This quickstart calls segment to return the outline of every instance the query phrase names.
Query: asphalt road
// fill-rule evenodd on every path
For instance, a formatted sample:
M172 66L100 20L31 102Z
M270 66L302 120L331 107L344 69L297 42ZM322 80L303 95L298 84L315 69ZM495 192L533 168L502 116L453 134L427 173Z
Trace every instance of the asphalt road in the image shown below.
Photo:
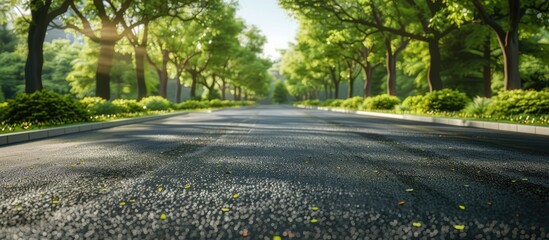
M211 113L193 113L161 120L71 135L0 148L0 239L171 239L271 239L275 237L304 239L549 239L549 138L545 137L335 113L273 106L223 110Z

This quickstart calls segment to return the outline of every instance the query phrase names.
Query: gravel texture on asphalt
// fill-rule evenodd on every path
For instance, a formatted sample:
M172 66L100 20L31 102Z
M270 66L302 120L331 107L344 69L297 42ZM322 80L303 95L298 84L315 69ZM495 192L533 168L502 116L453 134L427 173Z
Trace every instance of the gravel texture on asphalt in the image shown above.
M71 135L0 148L0 239L272 239L277 236L287 239L549 239L549 138L545 137L386 119L277 106L263 106L224 110L211 113L196 113L143 123Z

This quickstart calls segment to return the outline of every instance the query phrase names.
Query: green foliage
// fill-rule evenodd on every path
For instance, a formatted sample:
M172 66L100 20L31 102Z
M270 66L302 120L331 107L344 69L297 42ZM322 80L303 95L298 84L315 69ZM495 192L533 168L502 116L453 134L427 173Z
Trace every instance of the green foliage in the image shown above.
M8 100L8 105L2 113L1 120L7 123L12 124L25 122L57 124L77 122L82 122L87 120L89 116L84 107L84 105L70 96L66 95L65 96L55 93L47 91L38 91L31 94L18 94L15 99Z
M481 97L477 97L473 99L473 101L468 103L468 104L463 111L468 114L482 115L486 114L492 102L492 100L488 98Z
M329 105L326 106L328 107L341 107L344 101L343 99L335 99L331 101L330 100Z
M515 90L509 91L500 92L499 95L493 98L493 102L488 109L487 113L490 114L511 116L512 115L528 114L537 115L547 115L549 112L549 92L545 91L538 91Z
M79 101L85 106L85 108L89 114L94 115L104 115L117 114L122 112L121 108L117 106L106 100L99 97L87 97Z
M423 102L424 96L422 95L419 95L415 96L410 96L405 99L398 107L400 111L407 112L412 112L421 113L427 111L423 108L424 106Z
M139 103L144 106L145 106L147 110L154 111L163 111L170 110L172 103L166 99L159 96L151 96L149 97L143 98Z
M1 117L3 113L7 110L8 106L8 102L0 102L0 115Z
M396 105L400 104L401 101L398 97L385 94L381 95L380 95L372 97L366 98L363 102L362 108L366 110L390 110L394 109Z
M360 97L352 97L354 98L349 98L344 100L339 106L344 108L347 109L357 109L362 106L363 102L364 102L364 98Z
M182 110L199 109L206 108L208 107L204 102L196 100L188 100L175 105L177 106L174 107L178 110Z
M212 108L219 108L224 106L222 101L218 99L214 99L209 101L209 106Z
M72 70L73 66L72 63L79 57L79 53L83 50L83 45L79 43L70 44L69 40L62 39L64 40L54 40L52 43L44 42L44 56L43 75L43 84L45 89L61 94L66 94L70 93L70 86L66 80L67 76Z
M25 60L23 56L19 53L15 52L0 52L0 90L3 96L0 100L15 98L18 92L22 92L24 89L24 72Z
M463 109L467 104L469 100L467 96L463 93L456 90L448 89L442 89L444 90L434 91L426 94L423 99L422 103L423 105L423 109L428 112L446 112L459 111Z
M225 100L223 101L216 99L208 101L188 100L175 105L175 109L180 110L204 109L211 108L235 107L238 106L247 106L254 105L255 103L251 101L233 101Z
M134 113L141 112L145 111L144 107L140 103L135 100L131 99L116 99L111 102L113 106L117 108L120 112L125 113Z
M280 81L275 84L273 92L273 101L276 103L287 103L288 101L288 91L284 82Z

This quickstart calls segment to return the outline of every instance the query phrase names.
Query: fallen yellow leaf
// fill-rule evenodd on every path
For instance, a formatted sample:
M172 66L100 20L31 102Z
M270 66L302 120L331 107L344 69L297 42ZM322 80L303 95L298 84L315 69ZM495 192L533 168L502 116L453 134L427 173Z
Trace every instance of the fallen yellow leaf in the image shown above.
M315 218L312 218L310 221L310 223L316 223L319 221Z
M461 210L465 210L465 206L463 205L459 205L459 209Z
M422 223L420 222L414 222L413 221L412 226L418 228L422 226Z
M413 188L409 188L404 191L408 192L412 192L415 190Z
M167 218L167 217L165 213L162 213L159 218L161 220L166 220Z
M318 211L319 209L319 207L315 206L311 207L311 210L314 211Z
M457 230L463 230L465 227L465 225L459 225L457 224L452 226Z
M125 201L121 201L120 203L119 201L119 206L123 207L124 205L125 207L126 203Z
M231 210L230 209L225 207L221 208L222 213L223 212L227 212Z

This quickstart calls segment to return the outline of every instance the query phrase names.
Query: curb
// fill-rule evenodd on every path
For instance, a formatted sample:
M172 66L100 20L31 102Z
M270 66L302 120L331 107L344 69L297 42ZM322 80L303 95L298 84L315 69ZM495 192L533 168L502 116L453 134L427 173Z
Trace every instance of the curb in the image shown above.
M549 127L536 126L532 126L517 124L490 122L469 120L446 118L442 118L423 116L400 114L381 113L361 111L347 110L335 108L317 107L297 105L296 108L319 110L344 113L351 113L361 115L379 117L397 119L413 121L433 123L464 127L469 127L503 131L549 136Z
M22 143L47 138L77 133L95 130L115 127L119 126L132 124L161 119L175 116L188 114L190 112L176 112L174 113L169 113L160 115L139 117L127 119L122 119L102 122L78 124L69 126L59 127L15 133L4 134L0 135L0 146L8 145L9 144Z

